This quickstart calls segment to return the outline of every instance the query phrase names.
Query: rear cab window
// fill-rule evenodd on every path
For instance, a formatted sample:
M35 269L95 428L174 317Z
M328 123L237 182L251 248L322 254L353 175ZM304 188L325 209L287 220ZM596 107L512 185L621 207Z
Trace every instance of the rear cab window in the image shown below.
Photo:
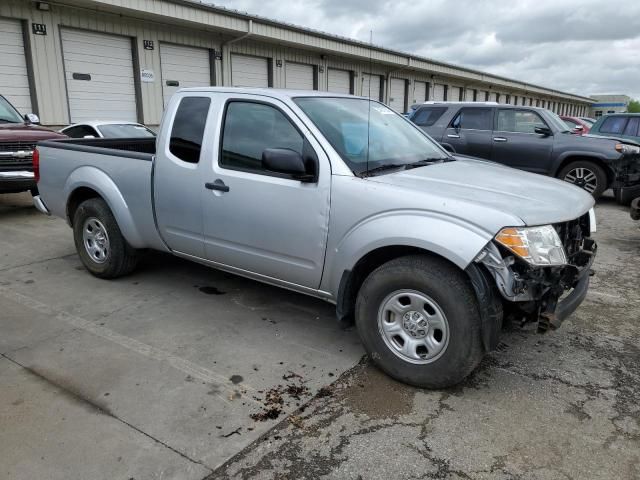
M211 99L207 97L190 97L182 97L176 112L173 122L170 139L169 148L170 152L176 157L181 160L188 163L198 163L200 156L205 128L208 113L211 102Z
M545 121L535 112L531 110L505 109L500 109L497 116L496 131L531 134L534 134L537 127L548 127Z
M421 107L412 115L411 119L416 125L428 127L434 125L437 120L447 111L447 107Z
M492 130L493 122L493 110L490 108L478 108L475 107L471 108L462 108L450 124L452 128L472 130Z

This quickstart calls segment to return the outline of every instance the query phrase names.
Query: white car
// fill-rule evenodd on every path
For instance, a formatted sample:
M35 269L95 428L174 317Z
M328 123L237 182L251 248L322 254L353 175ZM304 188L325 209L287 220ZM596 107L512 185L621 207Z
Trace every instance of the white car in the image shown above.
M60 130L60 132L72 138L147 138L157 136L154 132L142 124L126 121L90 121L71 125Z

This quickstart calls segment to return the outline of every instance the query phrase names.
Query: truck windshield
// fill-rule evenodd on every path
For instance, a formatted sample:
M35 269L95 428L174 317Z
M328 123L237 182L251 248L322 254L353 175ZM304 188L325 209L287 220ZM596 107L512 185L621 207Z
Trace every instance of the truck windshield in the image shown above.
M305 97L298 97L293 100L318 128L341 157L357 176L373 171L380 172L409 165L451 159L441 147L397 113L380 103L357 98Z
M17 111L4 97L0 96L0 123L23 123L23 119Z

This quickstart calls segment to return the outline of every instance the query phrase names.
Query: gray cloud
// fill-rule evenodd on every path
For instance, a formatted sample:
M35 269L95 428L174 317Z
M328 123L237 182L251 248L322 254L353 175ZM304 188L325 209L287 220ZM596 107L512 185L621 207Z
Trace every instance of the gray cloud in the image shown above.
M424 0L297 0L293 2L270 0L215 0L218 4L275 19L368 42L371 29L375 44L435 59L479 69L493 73L579 94L604 93L626 93L640 99L640 3L636 0L562 0L514 0L508 3L500 0Z

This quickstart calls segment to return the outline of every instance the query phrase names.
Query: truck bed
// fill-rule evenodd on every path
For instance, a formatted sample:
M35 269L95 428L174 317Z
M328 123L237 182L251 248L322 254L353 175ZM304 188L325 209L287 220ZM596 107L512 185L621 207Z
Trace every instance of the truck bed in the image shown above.
M37 146L40 162L40 180L38 188L41 199L52 214L65 218L69 221L67 209L71 198L90 188L107 201L118 222L127 241L135 248L152 248L167 250L157 232L154 220L152 178L153 162L156 149L155 138L150 139L66 139L39 142Z

